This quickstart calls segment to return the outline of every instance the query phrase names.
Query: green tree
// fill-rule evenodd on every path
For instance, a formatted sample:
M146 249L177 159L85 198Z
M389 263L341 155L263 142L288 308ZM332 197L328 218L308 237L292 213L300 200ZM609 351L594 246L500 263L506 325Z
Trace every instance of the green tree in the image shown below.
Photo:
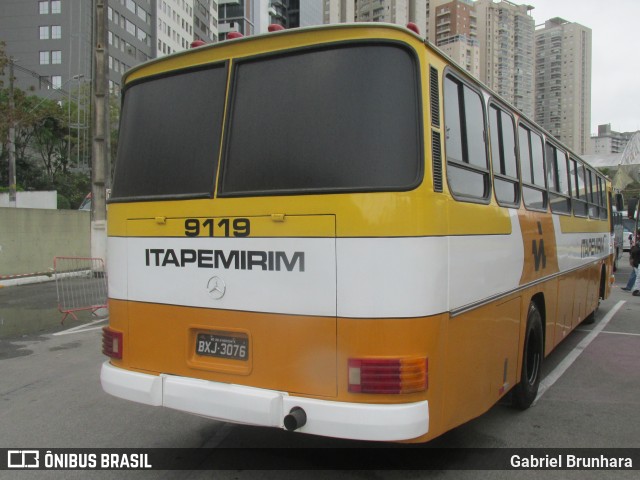
M68 120L65 118L66 114L56 102L47 100L46 99L38 110L38 118L34 124L33 141L33 147L40 156L47 178L53 182L55 176L60 173L66 173L69 164L68 149L69 136L68 135Z
M4 51L4 44L0 41L0 188L6 189L8 185L8 134L11 121L14 120L17 190L58 190L61 200L58 205L77 208L91 188L89 176L85 173L70 172L70 158L87 158L88 154L90 132L82 125L88 117L88 103L89 83L85 84L69 98L75 101L56 102L50 99L27 94L16 85L14 89L14 111L9 111L9 89L5 88L6 78L2 76L6 71L8 60ZM70 126L70 119L74 119L78 125Z

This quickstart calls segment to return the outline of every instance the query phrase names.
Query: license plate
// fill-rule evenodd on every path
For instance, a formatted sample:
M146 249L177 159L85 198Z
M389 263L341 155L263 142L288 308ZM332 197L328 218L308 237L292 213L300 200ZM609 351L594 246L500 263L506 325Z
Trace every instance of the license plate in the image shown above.
M241 335L233 335L217 333L198 333L196 344L196 354L244 361L248 360L248 337Z

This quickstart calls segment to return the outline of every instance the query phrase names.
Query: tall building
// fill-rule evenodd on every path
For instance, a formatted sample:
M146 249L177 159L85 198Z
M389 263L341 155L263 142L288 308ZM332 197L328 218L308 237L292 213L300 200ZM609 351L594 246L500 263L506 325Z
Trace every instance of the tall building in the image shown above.
M84 168L88 166L90 107L89 93L92 75L93 44L92 39L93 12L91 0L42 0L38 1L4 0L0 2L0 41L5 42L5 52L13 61L14 87L23 91L28 95L37 95L43 98L67 104L69 136L77 136L77 147L72 151L70 141L68 153L71 167ZM5 70L5 88L8 84L9 66ZM77 104L78 108L72 113L71 103Z
M580 155L587 153L590 144L591 98L591 73L592 35L590 29L579 24L569 22L560 18L552 18L535 31L535 58L536 64L535 99L535 120Z
M120 91L122 74L131 67L155 57L156 53L154 18L156 18L155 3L150 0L111 0L108 4L107 12L108 48L109 90L116 95ZM85 3L92 4L90 0Z
M14 73L16 87L28 92L57 99L75 89L81 84L90 81L92 64L92 28L93 14L91 0L45 0L24 2L19 0L5 0L0 3L0 40L6 43L5 50L8 56L12 57L15 64Z
M355 7L355 21L360 22L379 22L392 23L400 25L405 25L410 22L416 23L421 31L425 33L426 27L426 2L422 0L357 0Z
M259 0L259 3L264 3L269 8L260 10L261 26L258 33L266 33L268 24L277 24L282 26L287 29L319 25L323 23L323 0ZM266 11L266 15L262 12Z
M46 94L47 90L61 90L63 94L83 83L90 82L92 74L94 0L40 0L33 2L18 0L3 0L0 4L0 40L5 41L7 54L15 58L17 84L19 88L39 94ZM111 90L117 92L120 87L122 73L134 66L149 59L189 48L191 42L195 39L201 39L208 43L217 40L217 3L213 0L109 0L107 10L109 85ZM52 92L50 97L59 96L60 92Z
M323 23L327 24L350 23L355 21L355 0L325 0L323 10Z
M598 125L598 134L590 137L590 154L603 154L622 153L630 139L638 132L616 132L611 129L611 124Z
M0 41L4 41L7 55L13 58L15 87L28 93L59 101L75 102L79 107L73 117L69 108L69 129L77 129L76 134L85 147L82 151L84 156L91 150L87 147L90 118L90 87L92 83L94 50L94 0L1 0L0 5ZM119 95L122 74L131 67L155 57L186 49L194 39L202 39L209 43L217 39L217 3L213 0L109 0L107 10L108 84L111 94ZM80 158L78 153L77 166L84 167L88 164L88 158Z
M109 85L112 92L119 93L122 74L131 67L148 60L188 49L192 41L197 39L210 43L217 40L217 3L213 0L109 0L108 5Z
M527 5L518 5L508 1L478 0L475 4L477 20L477 38L480 44L480 79L526 115L532 117L534 113L534 41L535 23L529 12L534 8Z
M194 29L193 34L193 40L200 40L209 43L216 42L218 39L218 5L217 0L194 0L193 11L193 25Z
M422 35L427 35L428 21L429 0L324 0L324 24L337 23L364 22L375 22L392 23L404 26L410 22L416 23Z
M477 19L475 11L475 4L470 0L433 0L430 5L432 9L429 16L430 23L429 28L429 40L463 68L476 78L480 78L480 47L477 37Z
M261 5L264 9L266 5L264 1L256 0L218 0L218 30L219 40L226 40L229 33L234 32L238 32L246 36L254 35L256 33L256 21L258 17L255 10L260 10Z

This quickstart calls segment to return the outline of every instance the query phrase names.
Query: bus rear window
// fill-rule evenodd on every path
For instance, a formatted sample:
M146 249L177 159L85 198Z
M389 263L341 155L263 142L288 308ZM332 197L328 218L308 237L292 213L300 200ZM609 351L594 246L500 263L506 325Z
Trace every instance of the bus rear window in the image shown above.
M210 197L213 193L221 133L226 88L227 70L223 63L210 68L188 71L173 75L156 77L134 84L125 91L117 156L111 200L136 199L140 200L164 197Z
M406 190L415 187L420 180L421 168L420 104L416 58L410 51L397 45L383 44L352 45L254 58L236 63L234 70L231 109L219 196L227 196L338 191Z

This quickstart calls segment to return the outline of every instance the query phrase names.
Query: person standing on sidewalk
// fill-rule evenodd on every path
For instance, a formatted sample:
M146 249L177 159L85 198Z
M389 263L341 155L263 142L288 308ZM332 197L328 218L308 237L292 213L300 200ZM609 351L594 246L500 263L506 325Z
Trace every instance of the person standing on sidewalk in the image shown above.
M636 234L636 242L631 248L629 252L630 256L630 263L634 270L635 274L635 280L634 284L631 288L633 296L640 296L640 229Z
M627 283L625 287L622 287L622 290L627 291L635 291L634 286L636 282L637 277L636 272L636 268L634 265L634 260L633 256L635 251L640 248L640 244L637 243L632 245L629 251L629 263L632 268L632 270Z

